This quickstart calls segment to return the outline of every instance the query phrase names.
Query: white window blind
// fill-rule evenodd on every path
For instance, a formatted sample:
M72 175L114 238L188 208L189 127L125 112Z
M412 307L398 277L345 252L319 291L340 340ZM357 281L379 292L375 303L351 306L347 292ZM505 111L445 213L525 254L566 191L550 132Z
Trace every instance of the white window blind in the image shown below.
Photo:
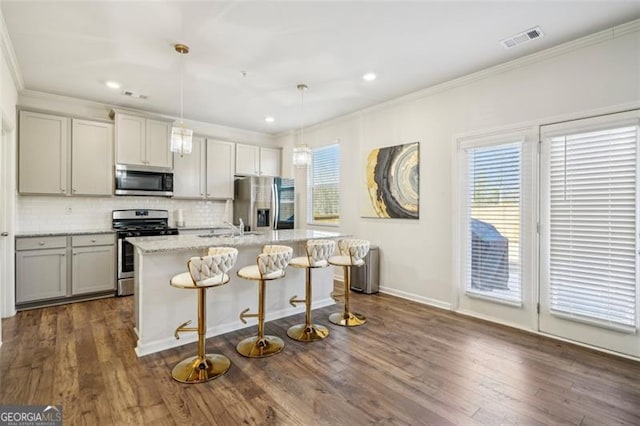
M618 127L609 129L553 136L548 139L550 156L550 253L549 304L551 313L568 316L612 327L621 326L636 327L636 291L637 285L636 252L637 154L638 126Z
M312 149L312 161L308 171L308 222L314 224L339 225L339 195L340 173L340 144L334 144L328 146Z
M522 142L510 142L486 146L467 148L468 174L466 196L467 215L465 220L467 233L466 262L466 293L520 303L522 299L521 230L521 160Z

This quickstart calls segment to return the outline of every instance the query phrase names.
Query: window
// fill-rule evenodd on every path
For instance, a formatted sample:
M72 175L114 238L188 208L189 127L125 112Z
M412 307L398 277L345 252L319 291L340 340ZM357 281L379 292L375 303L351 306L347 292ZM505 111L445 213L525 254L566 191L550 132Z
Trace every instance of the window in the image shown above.
M636 315L637 260L636 256L637 166L638 125L622 125L590 131L569 129L562 133L547 137L545 142L549 144L549 247L548 260L549 264L548 289L550 313L578 320L584 320L610 328L628 327L635 331Z
M464 247L463 262L463 272L466 294L518 304L522 302L521 205L521 188L522 140L505 141L468 146L465 150L467 178L463 193L465 209L463 216Z
M307 191L308 197L307 219L309 224L328 225L339 225L339 196L340 170L340 148L339 144L335 144L319 148L312 149L312 161L308 171L308 175L307 179L308 185Z

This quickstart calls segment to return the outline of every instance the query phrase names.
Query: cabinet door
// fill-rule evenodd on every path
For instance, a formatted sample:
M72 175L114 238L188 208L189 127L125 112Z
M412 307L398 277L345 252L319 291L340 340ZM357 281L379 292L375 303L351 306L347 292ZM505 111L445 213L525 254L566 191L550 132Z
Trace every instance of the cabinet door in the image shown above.
M97 247L91 247L73 248L72 265L72 294L75 295L103 291L115 290L116 286L115 253L115 246L99 246Z
M113 195L114 168L113 159L113 125L106 123L78 120L74 119L72 123L72 195Z
M65 117L22 111L19 118L19 192L25 194L67 194L69 190L68 185L68 135L69 119Z
M205 164L206 160L205 151L205 139L201 137L194 137L193 140L192 154L181 156L176 154L174 160L174 188L173 190L174 198L205 198Z
M66 249L51 249L49 250L42 250L22 251L16 252L16 303L20 303L25 302L63 297L67 295L67 264Z
M259 147L250 145L236 144L235 167L235 173L239 175L259 175Z
M208 198L227 199L234 199L234 159L236 156L236 144L228 142L211 140L207 140L207 157L206 168L207 172L206 185Z
M133 116L118 113L116 115L115 124L116 164L145 165L146 121L143 117Z
M171 128L171 123L150 119L146 119L146 153L145 164L151 166L169 168L173 168L173 155L170 150Z
M260 148L260 176L280 176L281 153L281 149L275 148Z

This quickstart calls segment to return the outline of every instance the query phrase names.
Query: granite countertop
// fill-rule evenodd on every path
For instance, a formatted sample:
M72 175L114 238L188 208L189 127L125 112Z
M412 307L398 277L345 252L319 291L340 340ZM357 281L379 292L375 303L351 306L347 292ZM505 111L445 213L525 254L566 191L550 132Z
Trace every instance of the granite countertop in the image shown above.
M127 238L126 240L144 253L156 253L202 249L215 246L230 246L234 247L249 246L255 246L269 244L283 244L295 242L304 241L311 239L332 239L349 236L342 233L300 229L294 229L292 230L264 231L257 235L209 237L204 238L197 235L183 235L140 237Z
M17 238L36 237L44 237L67 236L83 235L106 234L113 234L116 232L111 229L107 230L102 230L80 231L54 231L48 232L42 231L34 232L18 233L14 236Z

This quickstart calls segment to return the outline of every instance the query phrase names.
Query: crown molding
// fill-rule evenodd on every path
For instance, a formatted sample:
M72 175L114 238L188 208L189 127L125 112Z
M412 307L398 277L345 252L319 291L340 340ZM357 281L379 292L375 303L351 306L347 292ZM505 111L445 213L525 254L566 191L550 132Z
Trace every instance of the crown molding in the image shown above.
M368 113L377 111L400 104L419 100L441 92L451 90L496 75L578 50L630 34L640 32L640 18L620 25L616 26L543 50L457 78L399 97L341 116L309 126L306 130L318 130L328 125L332 125L347 119L356 118Z
M1 9L0 12L0 43L3 54L15 85L19 94L24 88L24 82L18 61L16 57L12 42L7 30L5 21Z

